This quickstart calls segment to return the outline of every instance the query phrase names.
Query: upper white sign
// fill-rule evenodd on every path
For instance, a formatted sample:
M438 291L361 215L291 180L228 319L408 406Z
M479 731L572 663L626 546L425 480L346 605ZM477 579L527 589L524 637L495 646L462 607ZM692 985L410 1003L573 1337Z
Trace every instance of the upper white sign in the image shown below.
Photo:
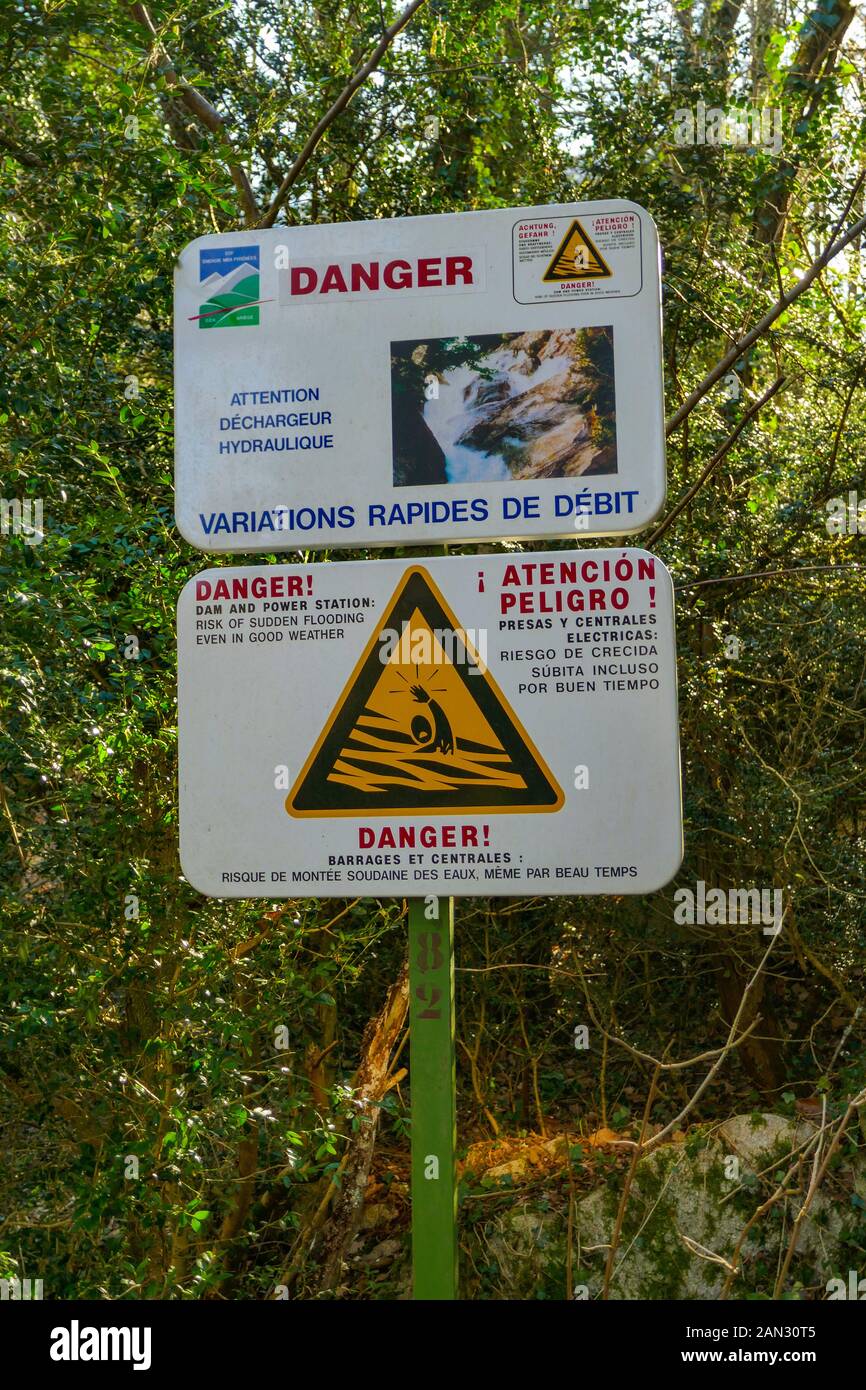
M661 511L665 490L659 251L654 221L642 207L617 201L240 232L199 238L181 253L175 284L176 514L179 530L195 547L212 552L576 537L637 532Z

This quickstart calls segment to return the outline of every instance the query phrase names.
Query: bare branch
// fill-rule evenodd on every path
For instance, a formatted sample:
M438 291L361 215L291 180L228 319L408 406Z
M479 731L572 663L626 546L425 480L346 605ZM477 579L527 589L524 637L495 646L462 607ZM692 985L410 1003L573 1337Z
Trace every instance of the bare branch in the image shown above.
M861 562L849 562L851 563L791 567L782 569L747 572L700 580L674 586L677 592L703 587L742 581L766 579L784 576L822 572L838 573L862 568Z
M355 93L377 66L393 41L424 2L424 0L413 0L396 20L383 34L372 54L356 72L339 96L315 127L289 171L284 178L259 226L269 228L273 225L284 199L306 165L327 130L346 107Z
M818 1158L820 1150L816 1151L815 1162L806 1197L795 1218L789 1245L779 1272L773 1297L779 1300L798 1244L802 1225L828 1169L829 1165L845 1134L851 1119L859 1109L866 1105L866 1090L863 1090L850 1101L828 1149L819 1167ZM826 1127L826 1117L820 1131L822 1135ZM826 1116L826 1099L823 1112Z
M656 1068L650 1084L641 1125L640 1135L634 1150L624 1184L619 1203L606 1261L601 1298L606 1301L609 1297L610 1285L614 1269L614 1263L621 1236L624 1219L630 1193L639 1161L643 1154L645 1136L657 1091L661 1068L661 1063Z
M646 543L649 549L662 536L690 502L731 448L747 425L752 421L762 408L781 389L786 379L780 375L761 397L747 411L725 442L712 456L695 483L677 504L672 511L651 535Z
M862 216L844 235L829 244L796 284L776 301L774 305L746 335L735 343L729 351L711 370L666 423L666 434L671 434L683 422L716 382L724 376L748 348L752 346L814 281L828 264L848 245L866 229L866 216Z
M766 963L780 935L780 927L771 938L766 951L757 966L752 976L745 986L740 1003L730 1027L728 1037L719 1056L710 1068L706 1075L684 1107L666 1126L643 1145L643 1153L649 1153L663 1143L667 1137L681 1127L683 1122L711 1083L723 1064L727 1056L733 1049L740 1026L740 1022L750 995L762 974Z

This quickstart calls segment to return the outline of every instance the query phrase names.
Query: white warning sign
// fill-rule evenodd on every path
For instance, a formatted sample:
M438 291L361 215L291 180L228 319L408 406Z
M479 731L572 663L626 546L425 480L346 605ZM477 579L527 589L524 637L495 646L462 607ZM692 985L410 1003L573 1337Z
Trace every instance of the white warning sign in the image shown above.
M650 214L630 202L608 201L316 226L291 226L202 237L182 250L175 279L175 425L177 525L185 538L203 551L246 553L526 538L568 538L637 533L658 515L666 497L658 239Z
M588 210L581 217L561 216L522 219L514 224L512 249L515 298L525 305L591 299L632 298L642 293L645 269L652 283L657 279L658 271L644 265L642 211L631 204L603 211ZM657 259L658 251L654 236L650 232L651 252Z
M677 872L682 852L672 585L661 562L639 549L210 570L187 583L178 605L181 862L193 887L217 897L551 894L643 893L662 887Z

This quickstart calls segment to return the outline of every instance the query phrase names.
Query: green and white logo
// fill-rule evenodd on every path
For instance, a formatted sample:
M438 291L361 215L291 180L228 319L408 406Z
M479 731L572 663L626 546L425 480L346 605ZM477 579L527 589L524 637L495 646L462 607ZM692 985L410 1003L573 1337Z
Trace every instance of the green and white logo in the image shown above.
M202 291L207 297L201 304L197 315L192 316L202 329L253 326L259 324L260 285L260 262L258 246L221 246L200 250L200 282Z

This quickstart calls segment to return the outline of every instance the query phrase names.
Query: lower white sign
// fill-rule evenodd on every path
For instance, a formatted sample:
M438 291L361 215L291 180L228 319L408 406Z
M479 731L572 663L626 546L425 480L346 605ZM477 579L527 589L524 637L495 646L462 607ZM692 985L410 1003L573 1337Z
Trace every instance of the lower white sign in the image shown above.
M178 603L180 803L180 853L184 875L196 890L217 897L615 894L652 892L670 882L682 860L682 829L672 583L661 561L639 549L603 550L212 569L188 581Z

